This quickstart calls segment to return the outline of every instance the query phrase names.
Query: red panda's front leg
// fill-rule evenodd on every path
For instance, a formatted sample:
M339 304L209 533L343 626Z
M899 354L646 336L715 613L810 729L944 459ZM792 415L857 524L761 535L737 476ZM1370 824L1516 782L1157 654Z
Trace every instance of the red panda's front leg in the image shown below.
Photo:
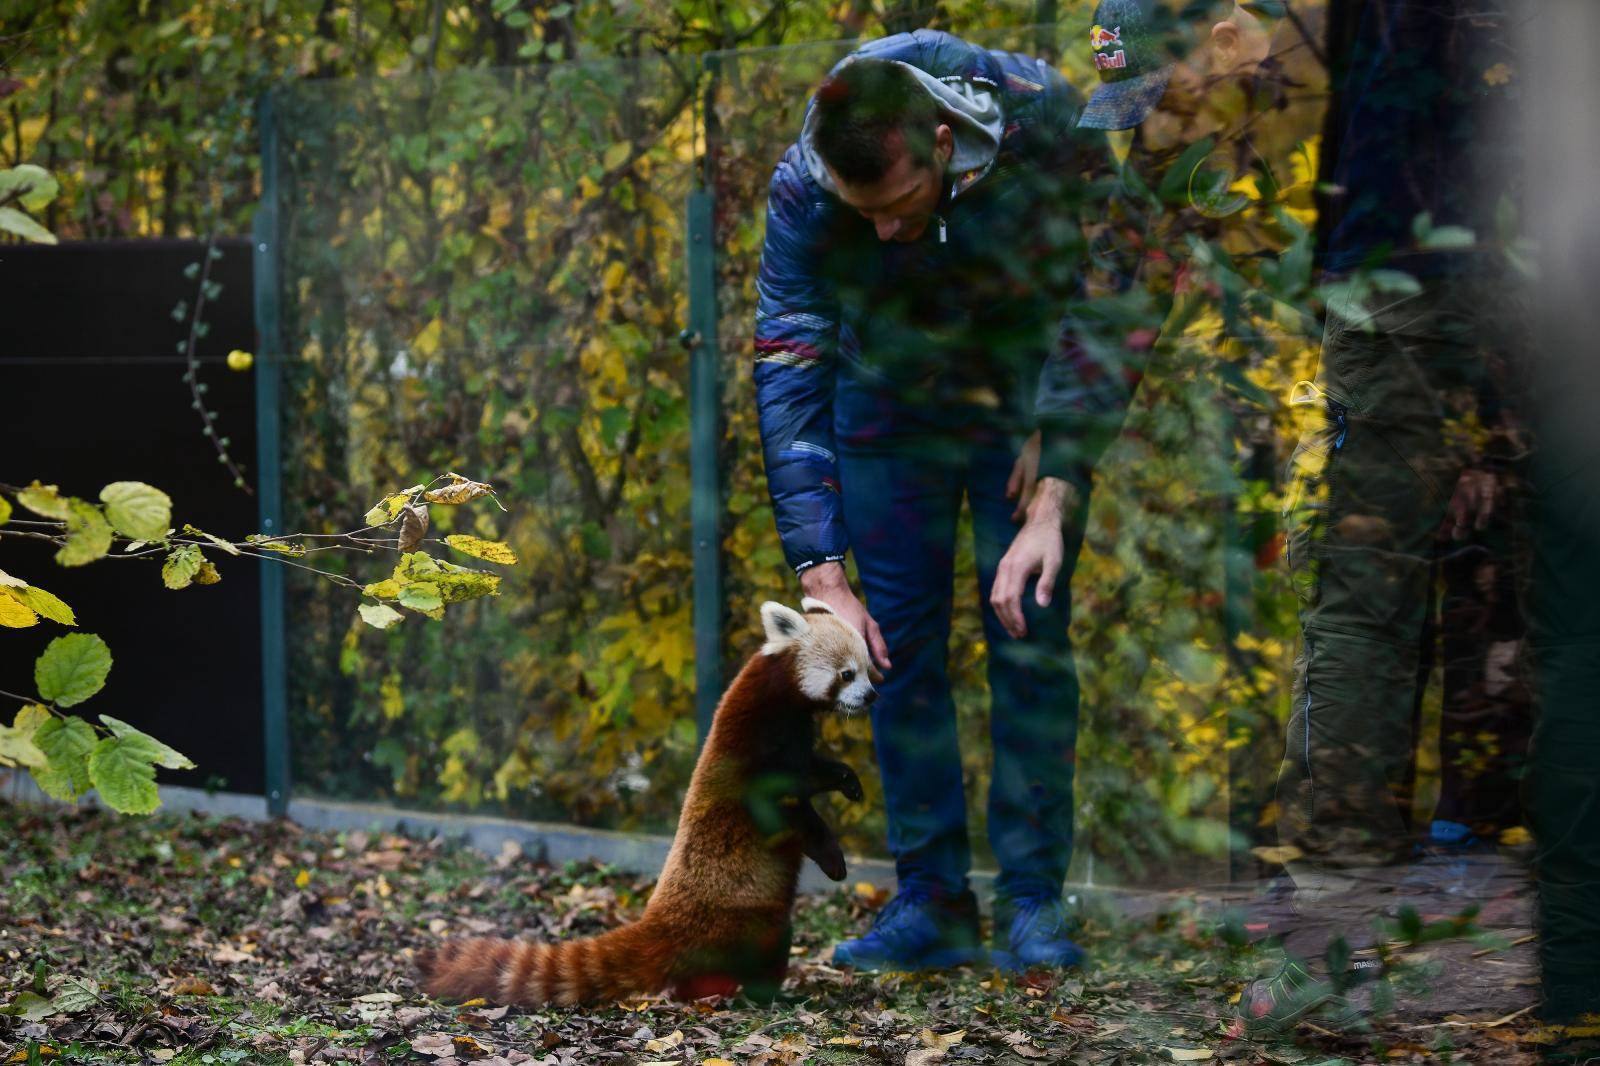
M824 793L837 791L853 802L861 802L865 796L858 776L852 768L842 762L813 755L808 776L808 793L813 796Z
M811 806L809 801L802 801L797 809L802 853L813 860L826 876L836 882L843 881L847 874L847 867L840 843L831 829Z

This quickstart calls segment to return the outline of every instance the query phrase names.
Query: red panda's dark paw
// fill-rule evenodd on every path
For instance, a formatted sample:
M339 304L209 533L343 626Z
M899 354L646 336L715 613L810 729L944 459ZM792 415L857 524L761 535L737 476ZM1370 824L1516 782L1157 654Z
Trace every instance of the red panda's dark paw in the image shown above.
M847 866L842 850L836 841L831 842L831 846L813 857L819 868L831 881L838 882L845 880L847 873Z

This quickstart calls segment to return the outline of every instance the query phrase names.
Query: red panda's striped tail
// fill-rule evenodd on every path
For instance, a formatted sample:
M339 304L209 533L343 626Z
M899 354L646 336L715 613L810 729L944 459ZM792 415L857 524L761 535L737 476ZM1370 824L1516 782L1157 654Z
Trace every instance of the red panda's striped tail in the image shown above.
M416 962L422 974L424 991L439 999L465 1000L481 997L493 1002L531 1005L549 1003L568 1005L611 1001L633 995L650 995L664 990L670 982L670 966L675 947L664 938L654 936L639 922L591 938L550 943L488 938L454 939L417 953Z

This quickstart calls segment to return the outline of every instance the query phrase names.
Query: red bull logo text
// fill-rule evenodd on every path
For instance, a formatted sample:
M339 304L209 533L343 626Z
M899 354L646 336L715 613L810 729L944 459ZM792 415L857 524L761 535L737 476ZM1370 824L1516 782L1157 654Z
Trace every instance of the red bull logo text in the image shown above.
M1101 70L1126 68L1126 59L1125 52L1120 48L1116 52L1109 54L1096 52L1094 58L1097 69Z
M1097 24L1092 27L1090 34L1091 46L1096 50L1105 48L1115 44L1120 44L1120 26L1109 30Z

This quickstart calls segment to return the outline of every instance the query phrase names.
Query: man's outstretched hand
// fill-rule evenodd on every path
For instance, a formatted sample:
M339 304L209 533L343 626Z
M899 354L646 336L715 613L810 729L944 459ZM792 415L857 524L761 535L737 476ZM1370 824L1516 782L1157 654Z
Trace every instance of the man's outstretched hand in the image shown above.
M1025 521L999 565L990 594L990 601L1003 627L1013 638L1023 638L1027 632L1021 601L1028 581L1038 574L1035 599L1040 608L1048 606L1053 598L1056 583L1064 562L1064 541L1062 530L1064 516L1076 513L1076 488L1058 478L1044 478L1039 481Z
M869 651L879 669L887 671L891 667L886 643L878 626L850 588L842 562L826 562L810 567L801 573L800 582L804 595L827 604L841 618L858 629L863 635L868 645Z

